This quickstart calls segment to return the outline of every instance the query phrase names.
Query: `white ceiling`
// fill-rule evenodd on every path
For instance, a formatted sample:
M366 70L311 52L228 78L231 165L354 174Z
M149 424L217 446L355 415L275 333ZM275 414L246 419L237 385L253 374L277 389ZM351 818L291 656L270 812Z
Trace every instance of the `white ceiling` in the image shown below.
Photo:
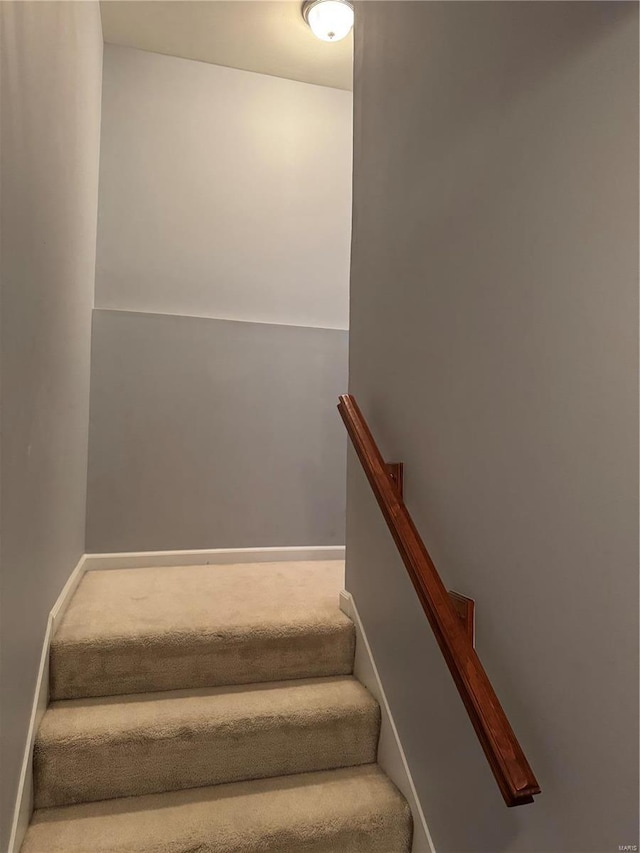
M352 65L353 35L337 43L323 42L314 37L301 16L301 3L296 0L102 0L101 5L104 38L106 42L327 86L350 90L352 86Z

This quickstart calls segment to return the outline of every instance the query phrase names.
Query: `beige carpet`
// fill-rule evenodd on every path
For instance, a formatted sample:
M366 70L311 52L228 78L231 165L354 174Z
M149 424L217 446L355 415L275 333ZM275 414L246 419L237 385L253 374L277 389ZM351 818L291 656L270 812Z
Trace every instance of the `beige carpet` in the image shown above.
M338 608L338 593L343 585L343 564L330 562L160 568L93 572L84 576L53 641L51 659L52 701L39 729L34 752L34 814L21 853L365 853L408 853L411 845L411 817L405 801L375 764L380 721L379 705L353 675L354 627Z
M356 768L228 785L37 811L21 853L407 853L410 849L410 814L405 801L374 764Z
M342 589L343 564L335 561L311 563L249 564L89 572L84 578L67 611L51 646L51 696L55 699L122 694L345 674L351 673L354 644L353 626L337 607L337 590Z

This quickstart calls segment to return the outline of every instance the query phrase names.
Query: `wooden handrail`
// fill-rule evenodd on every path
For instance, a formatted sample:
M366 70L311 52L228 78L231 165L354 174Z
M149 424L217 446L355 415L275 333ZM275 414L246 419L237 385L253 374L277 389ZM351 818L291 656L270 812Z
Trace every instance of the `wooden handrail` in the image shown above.
M354 397L348 394L339 398L338 409L430 624L505 801L509 807L533 802L533 795L540 793L540 788L473 646L472 638L459 615L411 518L395 479L381 455Z

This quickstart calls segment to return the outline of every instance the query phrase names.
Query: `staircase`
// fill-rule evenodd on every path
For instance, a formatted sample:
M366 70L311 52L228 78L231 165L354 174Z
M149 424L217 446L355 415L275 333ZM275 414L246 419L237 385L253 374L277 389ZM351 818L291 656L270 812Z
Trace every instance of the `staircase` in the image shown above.
M408 853L411 847L411 815L404 799L375 763L381 710L369 692L352 676L355 638L353 623L337 608L344 565L333 561L150 568L88 572L80 583L51 645L51 701L40 726L34 752L34 812L21 853Z

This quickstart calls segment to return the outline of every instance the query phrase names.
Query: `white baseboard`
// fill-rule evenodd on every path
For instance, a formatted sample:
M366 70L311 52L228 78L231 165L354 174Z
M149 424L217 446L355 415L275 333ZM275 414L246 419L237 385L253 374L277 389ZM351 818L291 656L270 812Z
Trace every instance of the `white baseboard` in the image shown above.
M404 796L410 807L413 817L414 828L412 853L435 853L433 842L415 788L407 762L370 647L354 599L350 593L343 590L340 594L340 608L354 623L356 630L356 649L354 667L354 675L369 691L377 700L381 709L381 727L378 751L378 764Z
M69 577L48 617L41 655L24 755L21 769L8 849L8 853L19 853L33 810L33 754L35 738L49 700L49 657L50 643L62 616L85 571L85 556L83 555Z
M345 560L345 546L295 547L280 547L160 551L153 551L85 554L86 571L128 568L185 566L190 565L221 565L242 562L254 563L269 562L333 560Z

